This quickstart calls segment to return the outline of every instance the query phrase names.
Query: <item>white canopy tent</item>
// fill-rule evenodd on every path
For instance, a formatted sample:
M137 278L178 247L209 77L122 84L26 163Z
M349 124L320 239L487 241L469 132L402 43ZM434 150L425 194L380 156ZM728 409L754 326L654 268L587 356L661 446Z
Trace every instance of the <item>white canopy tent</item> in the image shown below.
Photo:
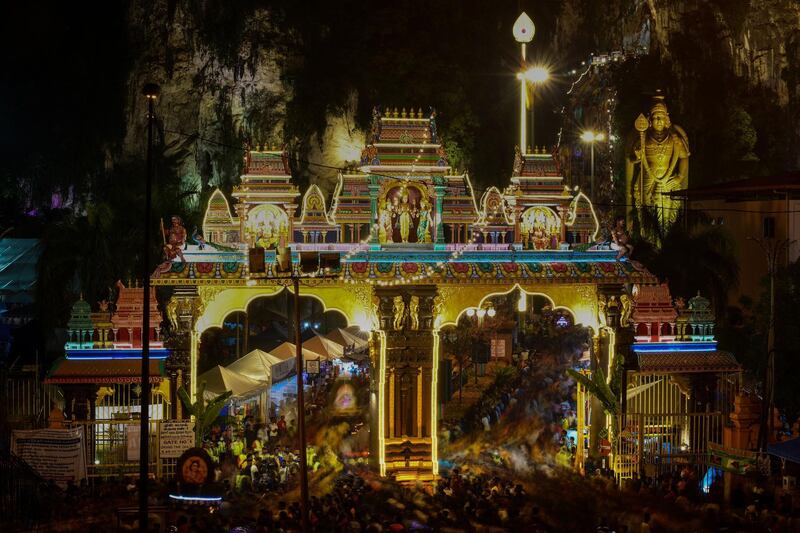
M345 329L337 328L326 334L326 338L327 338L337 343L346 348L351 347L355 352L359 352L368 348L368 341L357 335Z
M303 343L303 348L324 355L326 360L340 358L344 355L344 346L330 339L317 332L315 336Z
M281 360L281 362L272 366L272 382L273 384L289 375L296 365L296 345L288 341L281 344L267 353ZM317 352L302 347L303 360L327 360L326 356Z
M263 381L255 380L218 365L198 377L198 383L205 382L206 386L204 395L206 399L212 399L227 391L231 391L234 398L242 398L259 394L264 389L267 384Z
M369 332L363 331L359 326L355 325L350 325L352 326L347 326L344 330L359 338L363 339L364 341L368 341L369 337Z
M273 355L259 349L255 349L227 366L226 368L240 375L253 379L270 383L272 376L272 367L283 362L283 360Z

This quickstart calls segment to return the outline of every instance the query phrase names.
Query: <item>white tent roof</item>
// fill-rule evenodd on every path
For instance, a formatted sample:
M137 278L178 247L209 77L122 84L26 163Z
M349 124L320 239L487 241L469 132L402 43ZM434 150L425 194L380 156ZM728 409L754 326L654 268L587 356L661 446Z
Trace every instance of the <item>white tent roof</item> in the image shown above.
M198 384L206 382L206 395L214 397L228 391L232 391L234 397L238 397L247 396L266 386L263 381L258 381L239 374L226 368L218 365L198 377Z
M268 353L282 360L293 358L296 356L296 349L295 344L286 341L272 350ZM303 347L302 351L303 359L328 359L325 355Z
M261 350L255 349L227 366L226 369L251 379L262 381L269 381L271 376L271 367L276 364L280 363L282 359Z
M346 330L341 328L337 328L326 334L327 338L343 346L344 347L353 346L356 351L364 350L368 345L368 341Z
M343 329L348 332L355 336L360 338L368 342L369 336L369 332L363 331L359 326L355 325L350 325Z
M325 359L341 358L344 352L344 347L338 343L327 338L323 335L318 333L315 336L303 343L303 348L325 355Z

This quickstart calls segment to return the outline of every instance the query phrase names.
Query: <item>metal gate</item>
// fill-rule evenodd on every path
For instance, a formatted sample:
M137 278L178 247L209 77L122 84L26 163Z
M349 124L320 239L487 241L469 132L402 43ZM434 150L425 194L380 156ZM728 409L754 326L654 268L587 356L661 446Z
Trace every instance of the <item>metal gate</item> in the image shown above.
M723 416L721 412L710 413L636 414L619 415L617 419L619 429L613 444L613 462L615 475L618 481L633 478L634 474L652 477L686 466L703 471L709 466L708 443L722 444L723 434Z

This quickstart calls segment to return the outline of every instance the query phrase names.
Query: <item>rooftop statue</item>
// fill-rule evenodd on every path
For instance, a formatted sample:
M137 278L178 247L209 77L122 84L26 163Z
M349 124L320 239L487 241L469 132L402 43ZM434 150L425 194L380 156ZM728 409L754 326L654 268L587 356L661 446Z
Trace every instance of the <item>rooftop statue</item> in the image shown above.
M678 200L670 198L666 193L686 188L688 184L689 150L688 137L681 127L672 123L663 96L658 93L654 98L647 118L641 113L634 122L638 137L627 155L626 166L626 204L632 208L628 219L631 223L633 216L638 216L643 206L657 209L659 223L663 226L667 226L674 222L680 205ZM637 220L641 225L641 216Z

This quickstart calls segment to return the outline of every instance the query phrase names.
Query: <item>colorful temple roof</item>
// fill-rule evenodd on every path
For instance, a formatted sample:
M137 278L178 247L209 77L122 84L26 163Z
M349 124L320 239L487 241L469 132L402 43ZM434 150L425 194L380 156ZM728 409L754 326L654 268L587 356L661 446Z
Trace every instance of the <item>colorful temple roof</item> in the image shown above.
M140 359L111 360L103 359L85 359L75 360L67 358L62 358L55 362L45 379L45 383L52 384L83 384L141 383L142 364ZM151 360L149 365L151 382L156 383L165 379L164 360Z
M607 243L596 243L600 223L587 196L566 186L556 158L542 151L523 155L516 150L513 174L506 188L489 187L478 199L467 174L453 169L436 123L436 111L419 108L373 110L373 121L356 171L341 172L330 198L314 184L302 196L293 181L285 150L248 150L241 182L232 192L233 208L219 189L211 194L204 219L203 237L182 247L183 253L158 268L154 276L157 284L217 282L233 284L246 277L247 250L253 247L265 248L268 268L278 247L289 246L296 252L315 250L337 252L355 264L341 272L346 280L383 279L391 269L399 279L412 270L420 271L426 263L455 264L434 276L446 280L468 272L475 278L519 276L525 279L615 279L643 283L654 280L628 266L619 266ZM526 264L513 272L509 268L486 265ZM595 262L594 266L561 266Z
M632 347L638 366L638 372L642 374L696 373L711 372L736 372L741 369L732 353L719 350L713 334L714 316L709 300L699 295L690 299L688 309L680 298L673 303L667 284L636 285L633 290L633 309L632 320L635 331L635 342Z
M733 355L728 352L715 350L710 352L704 351L691 351L679 352L666 350L661 352L654 352L638 353L639 372L647 374L694 373L703 373L738 372L741 368Z

